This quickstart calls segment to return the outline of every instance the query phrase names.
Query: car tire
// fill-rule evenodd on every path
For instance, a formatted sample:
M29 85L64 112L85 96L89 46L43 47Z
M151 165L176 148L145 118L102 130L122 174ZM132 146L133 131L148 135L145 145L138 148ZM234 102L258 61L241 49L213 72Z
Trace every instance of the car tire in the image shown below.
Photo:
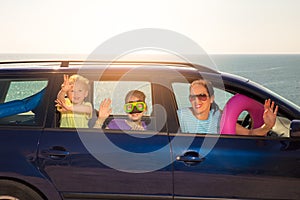
M0 180L0 200L43 200L43 198L36 192L34 190L23 184L15 181L9 180Z

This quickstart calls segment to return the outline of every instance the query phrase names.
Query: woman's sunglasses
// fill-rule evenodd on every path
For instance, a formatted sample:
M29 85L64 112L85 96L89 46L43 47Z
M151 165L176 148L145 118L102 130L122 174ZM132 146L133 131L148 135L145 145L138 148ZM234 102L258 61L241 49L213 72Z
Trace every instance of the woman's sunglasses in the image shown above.
M197 97L199 99L197 100L206 101L208 97L208 95L204 94L198 94L196 95L189 95L189 100L191 101L195 101Z
M124 111L127 113L139 113L143 112L146 108L146 104L144 102L140 102L141 101L137 102L133 102L127 103L124 105Z

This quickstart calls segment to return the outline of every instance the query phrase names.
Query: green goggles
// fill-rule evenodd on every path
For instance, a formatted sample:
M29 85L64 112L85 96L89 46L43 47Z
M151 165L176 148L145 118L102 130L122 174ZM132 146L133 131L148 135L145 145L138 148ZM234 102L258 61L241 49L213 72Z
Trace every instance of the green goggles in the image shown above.
M134 102L126 103L124 106L124 110L125 112L130 114L133 113L139 113L143 112L146 108L146 104L143 102L142 102L138 101L140 102Z

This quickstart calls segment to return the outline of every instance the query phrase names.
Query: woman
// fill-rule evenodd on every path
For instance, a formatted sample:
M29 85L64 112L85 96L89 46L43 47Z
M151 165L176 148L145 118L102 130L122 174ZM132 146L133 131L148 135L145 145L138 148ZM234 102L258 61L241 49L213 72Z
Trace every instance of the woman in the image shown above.
M196 80L191 83L190 88L190 92L189 99L191 103L192 107L182 109L178 110L178 114L180 125L182 132L195 133L219 133L219 128L221 116L221 111L217 105L214 100L214 92L212 84L208 81L204 80ZM274 103L269 99L265 101L264 108L265 110L263 114L264 123L261 127L254 129L249 130L236 123L236 133L240 135L254 135L265 136L274 125L275 125L278 106L274 107Z

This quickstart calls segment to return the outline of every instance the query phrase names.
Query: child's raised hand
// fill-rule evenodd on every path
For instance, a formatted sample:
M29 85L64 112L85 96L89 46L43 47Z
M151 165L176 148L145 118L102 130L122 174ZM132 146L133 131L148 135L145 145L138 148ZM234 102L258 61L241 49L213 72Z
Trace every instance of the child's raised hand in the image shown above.
M61 86L62 91L67 92L73 88L73 84L70 84L69 79L69 75L64 75L64 81L62 85Z
M105 119L109 116L112 111L112 108L110 107L111 105L111 99L108 98L108 99L105 98L100 104L98 118L101 119Z
M58 99L55 100L56 105L54 106L59 107L60 110L64 112L69 111L73 110L72 109L72 106L67 106L66 103Z

